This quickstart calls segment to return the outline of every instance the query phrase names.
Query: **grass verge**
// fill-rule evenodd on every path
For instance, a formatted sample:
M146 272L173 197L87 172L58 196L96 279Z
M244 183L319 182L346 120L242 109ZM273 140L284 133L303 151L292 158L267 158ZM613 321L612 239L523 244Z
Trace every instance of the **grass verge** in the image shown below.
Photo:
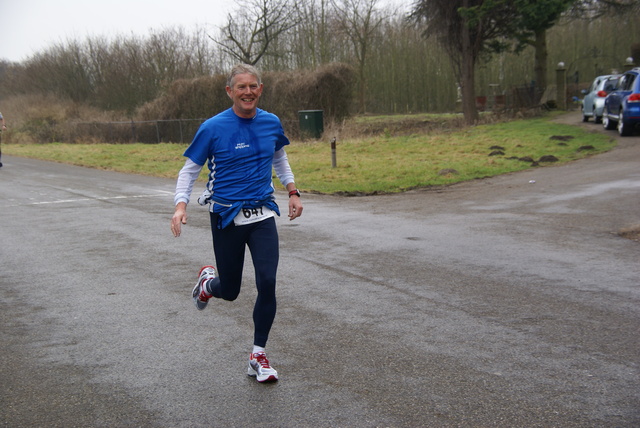
M419 187L438 186L513 172L544 165L549 161L564 163L612 149L616 143L604 135L588 132L578 127L551 122L549 116L466 128L453 132L440 132L402 136L391 136L386 133L375 136L346 139L337 143L337 166L332 168L330 142L294 142L286 149L300 189L308 192L355 195L399 192ZM6 154L48 160L100 169L170 178L175 178L184 161L182 155L187 145L175 144L72 144L51 143L47 144L16 144L4 145L3 150ZM205 179L206 174L204 170L200 178Z

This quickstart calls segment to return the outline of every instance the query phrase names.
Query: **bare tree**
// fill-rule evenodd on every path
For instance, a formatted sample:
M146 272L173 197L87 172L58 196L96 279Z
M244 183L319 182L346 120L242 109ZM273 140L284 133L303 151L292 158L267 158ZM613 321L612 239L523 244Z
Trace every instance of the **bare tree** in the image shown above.
M56 44L44 52L35 54L27 62L24 70L25 76L31 83L33 89L39 90L44 93L53 93L59 96L70 99L76 102L83 102L89 99L92 93L91 82L84 59L84 48L78 41L69 41L66 45L61 43Z
M337 21L339 28L346 34L352 45L356 59L358 74L358 91L359 109L362 114L366 111L366 68L370 45L374 36L383 22L385 18L377 8L378 0L331 0L336 11Z
M311 68L312 69L324 64L331 62L332 57L331 42L332 35L329 29L330 14L331 12L329 0L309 0L298 4L299 22L297 29L292 35L292 50L295 57L294 61L295 67L305 69Z
M290 0L240 0L235 14L229 14L226 25L221 28L220 35L212 40L226 53L231 56L234 60L253 65L257 64L265 55L277 55L278 53L269 49L281 35L294 28L298 25L299 16L294 2Z

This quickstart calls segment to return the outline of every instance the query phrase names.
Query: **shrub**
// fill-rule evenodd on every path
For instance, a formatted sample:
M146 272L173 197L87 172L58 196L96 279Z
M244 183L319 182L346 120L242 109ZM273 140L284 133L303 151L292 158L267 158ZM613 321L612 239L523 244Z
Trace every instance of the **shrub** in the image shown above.
M139 108L136 115L138 120L156 120L208 118L228 108L229 100L225 91L226 77L221 75L199 77L192 79L180 79L173 82L169 87L166 93Z
M314 71L302 72L297 71L264 73L262 77L265 88L260 103L260 107L279 116L283 122L287 133L294 137L299 136L298 111L307 109L324 110L324 118L328 121L340 121L350 115L350 108L353 102L353 88L355 75L351 67L345 64L336 63L321 67ZM225 91L226 75L215 75L191 79L181 79L172 83L165 94L141 107L137 113L137 120L155 120L208 118L230 107L230 101Z

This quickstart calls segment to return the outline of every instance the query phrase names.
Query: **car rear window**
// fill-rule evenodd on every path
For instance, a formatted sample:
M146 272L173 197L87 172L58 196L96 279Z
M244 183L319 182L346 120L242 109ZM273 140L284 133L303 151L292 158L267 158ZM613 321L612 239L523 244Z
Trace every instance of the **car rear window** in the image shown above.
M615 77L617 78L612 78L608 79L603 88L606 91L612 91L616 89L619 81L619 77Z

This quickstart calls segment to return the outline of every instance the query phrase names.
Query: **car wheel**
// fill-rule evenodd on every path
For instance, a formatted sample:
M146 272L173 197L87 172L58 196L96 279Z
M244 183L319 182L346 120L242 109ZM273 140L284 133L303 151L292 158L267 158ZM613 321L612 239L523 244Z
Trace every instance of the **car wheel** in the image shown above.
M594 116L594 121L597 125L598 124L602 123L603 117L601 116Z
M631 127L629 126L625 126L625 124L623 118L623 112L624 111L620 110L619 115L619 120L617 124L617 129L620 136L626 136L631 135Z
M603 126L605 130L611 130L615 129L616 125L615 121L614 123L606 114L603 117Z

